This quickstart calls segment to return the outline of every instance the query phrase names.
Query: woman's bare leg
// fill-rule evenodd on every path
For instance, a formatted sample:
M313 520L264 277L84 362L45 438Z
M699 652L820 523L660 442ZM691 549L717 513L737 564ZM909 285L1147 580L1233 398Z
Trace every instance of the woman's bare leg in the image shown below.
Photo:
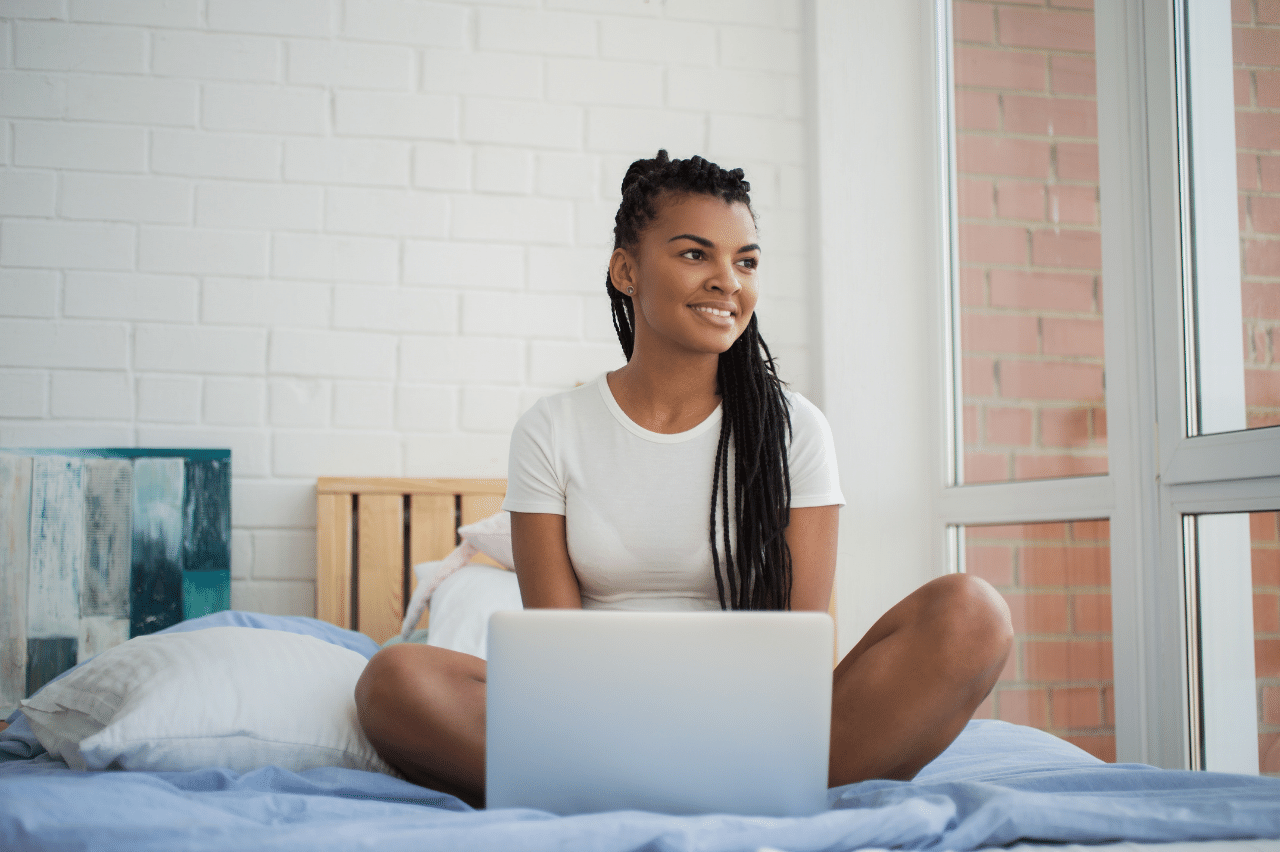
M1004 600L987 583L968 575L949 575L926 584L886 613L840 663L834 673L829 783L834 786L872 778L910 779L954 740L997 680L1012 643L1012 629ZM485 662L476 657L430 646L403 643L380 651L369 663L355 688L359 721L377 752L413 782L456 796L476 807L483 807L485 770Z
M954 574L930 581L887 612L838 665L833 675L833 700L829 784L835 786L873 778L909 780L955 739L998 679L1012 644L1013 631L1006 603L988 583L970 575Z
M485 715L486 663L477 657L432 646L404 643L380 650L369 662L356 685L355 696L359 721L375 750L411 782L456 796L476 808L484 807L485 761Z

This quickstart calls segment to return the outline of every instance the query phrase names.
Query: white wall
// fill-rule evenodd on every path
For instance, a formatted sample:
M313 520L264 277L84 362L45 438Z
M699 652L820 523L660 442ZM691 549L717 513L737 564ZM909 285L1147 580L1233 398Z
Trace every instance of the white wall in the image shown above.
M847 505L842 509L836 592L840 616L839 645L842 654L853 646L884 612L923 583L948 571L946 543L934 506L945 479L945 327L940 298L945 282L941 171L936 107L934 19L931 4L835 0L814 0L816 168L823 177L816 192L819 271L814 302L820 301L824 411L831 420Z
M233 606L282 613L313 613L315 477L323 475L503 476L509 427L532 401L620 363L602 284L621 177L629 161L665 145L677 157L697 153L749 172L766 249L761 323L787 379L809 391L808 210L800 0L496 0L0 0L0 446L213 446L233 449Z

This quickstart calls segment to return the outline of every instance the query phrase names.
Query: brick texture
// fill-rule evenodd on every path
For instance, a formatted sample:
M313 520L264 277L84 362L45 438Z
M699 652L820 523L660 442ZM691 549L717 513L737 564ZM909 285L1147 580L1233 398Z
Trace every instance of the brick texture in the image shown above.
M1092 3L1036 0L955 1L954 8L956 129L964 475L967 483L1103 474L1107 470L1101 287L1101 255ZM1008 599L1019 634L1015 658L983 713L1045 728L1108 760L1115 756L1109 647L1111 614L1105 521L1090 530L1083 523L970 530L967 568L997 585ZM1232 4L1246 414L1250 428L1280 425L1280 4L1241 0ZM1261 761L1264 773L1280 774L1280 548L1276 512L1252 515L1255 631Z
M1015 644L1011 659L984 708L986 717L1037 727L1073 742L1103 760L1115 761L1108 524L1107 520L965 528L966 570L991 582L1009 603L1015 630Z
M1057 477L1106 472L1106 433L1093 422L1103 403L1103 353L1100 284L1101 263L1096 151L1097 123L1093 65L1093 16L1089 2L1067 8L1037 0L1003 0L981 4L960 0L954 4L957 131L958 258L964 290L961 302L961 352L983 357L983 370L966 369L962 381L963 405L971 414L962 426L965 482ZM1010 410L1028 423L1011 432Z
M783 377L805 393L808 233L802 0L747 3L474 2L465 0L61 0L8 4L0 15L0 444L225 445L233 448L233 602L242 608L310 614L314 591L314 479L325 474L503 477L511 427L535 399L592 377L622 361L603 290L619 184L629 162L666 146L674 157L698 154L749 173L777 298L761 308L761 323L790 364Z
M1260 748L1259 755L1261 773L1280 777L1280 512L1258 512L1250 514L1253 580L1253 626L1255 633L1255 661Z
M1246 4L1233 19L1233 56L1238 89L1236 105L1237 165L1241 219L1240 223L1243 272L1246 418L1250 428L1280 425L1280 184L1277 154L1280 150L1280 33L1274 4Z

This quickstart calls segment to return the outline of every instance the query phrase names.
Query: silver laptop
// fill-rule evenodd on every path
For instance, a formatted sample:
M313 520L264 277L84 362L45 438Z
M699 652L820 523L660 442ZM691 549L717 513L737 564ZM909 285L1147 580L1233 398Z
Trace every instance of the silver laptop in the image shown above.
M833 622L827 614L763 612L652 613L534 610L496 613L490 619L488 646L486 798L488 808L528 807L563 815L623 809L673 814L722 813L780 816L809 815L826 809L832 673Z

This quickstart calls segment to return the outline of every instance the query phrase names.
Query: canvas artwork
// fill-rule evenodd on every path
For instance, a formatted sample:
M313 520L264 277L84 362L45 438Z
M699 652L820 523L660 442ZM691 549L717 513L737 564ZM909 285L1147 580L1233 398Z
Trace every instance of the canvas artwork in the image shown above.
M0 451L0 639L4 642L0 665L0 714L8 715L21 700L73 665L135 636L153 633L190 618L230 608L230 450L59 449L16 449Z

